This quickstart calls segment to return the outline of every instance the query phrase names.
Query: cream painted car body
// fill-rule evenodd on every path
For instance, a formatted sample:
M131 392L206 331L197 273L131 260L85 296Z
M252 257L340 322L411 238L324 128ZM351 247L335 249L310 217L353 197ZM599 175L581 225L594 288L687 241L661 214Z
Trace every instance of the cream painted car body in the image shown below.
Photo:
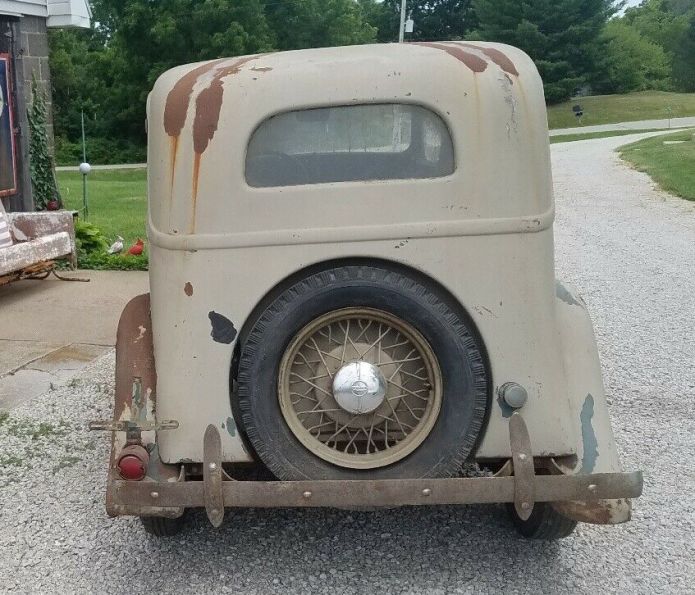
M609 422L596 347L590 320L582 301L555 280L552 229L554 214L545 105L541 81L533 63L522 51L503 45L478 42L360 46L296 51L214 61L174 68L159 78L148 100L149 229L152 318L157 376L157 418L178 420L179 428L158 433L159 452L164 463L202 461L203 434L209 423L221 428L223 461L236 462L252 460L239 434L230 402L230 370L237 337L214 340L211 313L222 315L241 331L259 301L287 277L317 263L365 257L412 267L440 283L456 297L474 321L487 349L493 384L489 420L474 456L480 460L510 458L508 414L498 399L497 388L510 380L525 386L530 397L521 412L531 435L534 457L577 455L576 473L620 471L620 466ZM292 110L366 103L418 104L436 113L446 122L454 142L455 172L447 177L254 188L246 183L244 170L247 145L256 127L273 115Z

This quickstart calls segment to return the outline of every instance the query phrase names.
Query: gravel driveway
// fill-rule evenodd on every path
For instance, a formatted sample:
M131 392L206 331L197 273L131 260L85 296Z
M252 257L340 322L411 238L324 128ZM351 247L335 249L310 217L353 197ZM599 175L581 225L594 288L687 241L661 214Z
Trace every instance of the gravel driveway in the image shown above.
M227 513L225 525L216 532L200 513L193 514L182 536L164 541L146 536L135 519L107 519L103 507L107 436L84 433L85 421L107 416L112 396L113 354L105 355L80 377L0 419L0 590L22 592L213 592L446 593L455 592L556 593L686 593L695 585L695 561L693 557L695 428L692 411L695 394L695 206L654 190L649 178L622 165L611 150L631 140L630 136L553 145L557 207L557 274L580 289L594 317L616 435L628 469L645 469L645 495L636 502L633 523L615 527L581 526L573 537L557 543L532 543L517 538L499 508L482 506L405 509L369 513L313 510L245 510Z

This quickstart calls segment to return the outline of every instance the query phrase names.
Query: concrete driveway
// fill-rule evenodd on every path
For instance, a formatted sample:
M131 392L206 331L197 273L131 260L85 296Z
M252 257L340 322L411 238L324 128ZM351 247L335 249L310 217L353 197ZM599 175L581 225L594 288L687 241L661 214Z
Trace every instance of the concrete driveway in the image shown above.
M0 410L10 408L67 381L94 359L115 345L117 322L123 308L129 299L148 290L148 276L146 272L82 271L65 275L88 278L91 282L67 282L52 278L41 281L22 281L0 288Z

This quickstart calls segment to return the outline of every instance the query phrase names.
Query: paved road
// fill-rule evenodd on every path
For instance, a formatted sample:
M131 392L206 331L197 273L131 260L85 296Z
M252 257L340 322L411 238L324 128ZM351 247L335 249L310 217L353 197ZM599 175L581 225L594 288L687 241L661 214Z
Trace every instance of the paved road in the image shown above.
M557 263L559 276L573 283L583 293L594 317L615 430L627 468L645 469L645 495L636 503L633 523L616 527L581 526L574 536L559 543L529 543L516 537L498 508L478 506L369 512L268 510L229 512L224 526L215 532L200 513L194 514L182 536L163 542L145 536L134 519L106 519L102 506L107 439L82 432L85 420L107 416L112 392L112 355L106 356L75 382L19 408L0 427L0 456L21 459L0 467L0 590L11 591L141 593L145 592L356 593L689 593L695 580L692 538L695 530L692 495L695 491L695 425L692 410L695 387L695 342L692 326L695 315L695 206L655 190L647 177L622 165L611 150L632 137L585 141L552 146L557 200ZM67 424L42 432L38 424L49 419Z
M685 128L695 126L695 117L684 117L682 118L672 118L669 123L669 119L658 119L626 122L598 125L592 125L568 128L554 129L549 132L550 136L573 134L579 134L608 131L623 130L667 129L670 128Z

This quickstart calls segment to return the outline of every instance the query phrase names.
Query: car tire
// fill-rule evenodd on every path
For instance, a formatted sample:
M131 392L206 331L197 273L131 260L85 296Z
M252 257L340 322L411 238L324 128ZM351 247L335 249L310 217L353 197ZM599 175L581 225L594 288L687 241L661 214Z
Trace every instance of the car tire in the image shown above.
M476 445L487 418L490 399L489 372L481 339L468 315L450 295L434 283L415 273L379 265L350 265L319 271L302 278L280 292L257 316L242 338L237 375L237 401L244 433L258 458L279 480L320 479L371 479L449 477L456 476ZM441 371L440 410L428 433L412 451L391 463L372 468L353 468L324 458L311 449L310 439L289 427L286 409L279 403L282 392L279 380L283 358L300 332L319 318L349 311L372 313L402 325L405 339L411 333L415 342L422 338L423 351L429 346L437 361L431 365ZM389 450L389 440L386 436L385 450Z
M529 539L544 540L555 540L565 538L572 534L578 523L562 515L555 510L550 503L542 502L536 502L531 513L530 517L526 520L521 519L518 515L513 504L507 504L507 511L518 533L524 537Z
M183 527L184 523L184 515L180 517L174 518L150 516L144 516L140 517L141 522L145 532L157 537L171 537L177 535Z

